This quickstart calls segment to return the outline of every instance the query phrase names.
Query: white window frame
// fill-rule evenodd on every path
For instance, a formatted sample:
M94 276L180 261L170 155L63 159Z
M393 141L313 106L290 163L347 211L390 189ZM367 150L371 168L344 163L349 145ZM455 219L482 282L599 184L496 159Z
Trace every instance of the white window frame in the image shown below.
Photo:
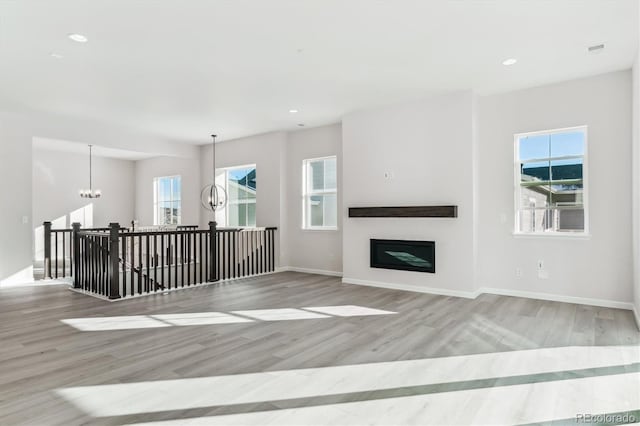
M224 224L223 227L231 227L245 229L250 229L257 228L257 215L258 211L257 206L257 187L256 190L256 199L252 201L245 200L242 202L233 202L228 198L228 194L230 194L229 187L229 172L234 170L251 168L255 169L257 174L257 164L246 164L243 165L227 167L220 169L221 173L217 173L216 180L218 183L218 179L222 178L224 182L224 186L227 196L227 202L223 210L216 220ZM239 226L235 225L229 225L228 206L231 205L238 205L240 204L255 204L256 222L254 225Z
M336 219L338 222L338 179L337 156L335 155L306 159L303 160L302 169L302 230L319 231L337 231L339 226L312 226L310 223L310 213L309 202L311 196L336 194ZM309 182L310 164L317 161L327 160L328 159L336 159L336 189L332 190L313 191L310 187Z
M182 182L181 175L172 175L168 176L164 176L154 177L153 184L153 193L154 201L153 205L154 213L154 226L175 225L180 225L182 221ZM174 199L173 189L173 185L170 185L170 198L169 202L173 203L177 201L179 205L180 214L178 216L177 223L173 224L170 223L162 224L159 223L159 216L158 212L159 206L159 181L163 179L174 179L179 178L180 192L180 199Z
M514 134L514 230L513 232L514 236L557 238L590 238L589 201L589 173L588 150L588 126L584 125L571 127ZM520 231L520 210L521 190L522 188L520 184L521 176L519 154L519 142L521 138L534 136L549 135L573 132L581 131L584 135L583 172L582 180L583 184L584 229L579 231L555 231L533 232L524 232ZM544 158L528 160L531 161L548 161L556 157L546 157Z

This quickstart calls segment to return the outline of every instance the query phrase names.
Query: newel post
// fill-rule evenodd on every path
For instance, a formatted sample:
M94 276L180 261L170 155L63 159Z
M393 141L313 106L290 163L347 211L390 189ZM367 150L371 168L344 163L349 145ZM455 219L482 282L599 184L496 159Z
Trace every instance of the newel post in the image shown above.
M73 278L73 282L74 288L81 288L79 270L80 252L79 231L80 233L81 224L76 222L72 224L72 249L73 247L71 262L71 270Z
M52 279L51 266L51 232L52 224L50 221L46 221L43 223L44 231L44 279Z
M121 297L120 292L120 265L119 248L120 226L118 223L110 223L109 226L110 229L109 234L109 273L108 275L110 278L108 294L109 299L118 299Z
M216 231L217 223L214 221L209 221L209 239L210 243L209 252L209 282L217 281L217 270L216 266L217 252L217 238Z

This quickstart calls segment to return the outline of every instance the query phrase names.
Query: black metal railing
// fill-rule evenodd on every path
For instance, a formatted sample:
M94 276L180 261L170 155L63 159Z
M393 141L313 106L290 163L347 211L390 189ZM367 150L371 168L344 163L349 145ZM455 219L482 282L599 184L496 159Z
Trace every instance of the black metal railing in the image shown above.
M114 223L107 228L81 229L78 223L71 229L52 230L45 222L45 275L49 277L72 276L75 288L113 299L162 292L220 280L236 279L275 271L276 228L218 229L212 221L208 229L203 230L193 226L182 226L175 230L139 231L133 232Z
M72 228L60 229L54 229L51 222L48 221L43 223L44 236L43 239L43 260L44 278L49 279L55 279L72 277L73 275L74 231L78 230L94 232L101 232L105 233L110 231L110 227L85 228L81 228L79 223L72 224ZM198 225L177 225L176 230L198 230ZM119 232L124 233L131 232L131 228L127 228L121 227Z

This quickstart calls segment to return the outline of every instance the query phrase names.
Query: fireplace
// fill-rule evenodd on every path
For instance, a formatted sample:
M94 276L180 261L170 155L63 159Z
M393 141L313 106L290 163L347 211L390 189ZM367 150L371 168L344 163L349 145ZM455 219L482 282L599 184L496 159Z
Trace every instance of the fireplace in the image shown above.
M375 268L391 269L424 272L435 273L435 241L390 240L370 239L370 267Z

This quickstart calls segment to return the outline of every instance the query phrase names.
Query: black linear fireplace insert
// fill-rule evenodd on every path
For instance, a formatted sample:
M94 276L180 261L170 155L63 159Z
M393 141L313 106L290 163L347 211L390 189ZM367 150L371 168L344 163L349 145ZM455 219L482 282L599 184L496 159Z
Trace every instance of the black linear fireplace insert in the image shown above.
M370 266L374 268L391 269L424 272L435 273L435 241L427 241L394 240L370 239Z

